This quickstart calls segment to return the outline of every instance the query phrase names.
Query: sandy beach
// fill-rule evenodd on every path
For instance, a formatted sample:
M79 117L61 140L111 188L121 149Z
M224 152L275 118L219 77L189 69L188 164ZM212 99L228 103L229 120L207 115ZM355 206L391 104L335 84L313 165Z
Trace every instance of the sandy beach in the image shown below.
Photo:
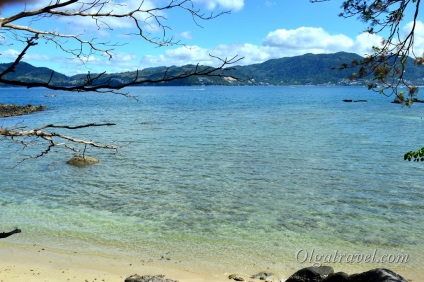
M221 273L217 274L203 273L195 273L176 267L160 265L155 265L155 262L146 262L131 258L114 257L96 254L85 254L74 252L69 252L54 250L50 250L40 246L24 246L11 244L2 242L0 245L0 282L48 282L53 281L57 282L68 281L96 282L100 281L105 282L122 282L128 277L133 274L144 275L165 275L165 278L176 280L183 282L206 281L214 282L223 281L229 281L228 276L232 273ZM419 279L424 274L422 269L412 272L411 270L392 267L391 269L397 272L409 281L420 281ZM284 275L277 275L270 281L284 281L291 275L288 273ZM349 273L354 273L353 269L335 265L335 271L345 271ZM255 279L251 279L248 274L237 274L242 277L247 281L256 281ZM359 271L365 271L368 269L362 269Z
M223 274L219 276L215 276L193 273L175 268L167 268L155 266L131 259L127 259L97 255L82 254L69 252L52 251L39 246L16 246L9 244L0 243L0 282L25 282L29 281L38 282L53 281L57 282L68 281L86 281L123 282L125 278L133 274L146 275L157 275L161 274L166 276L166 278L182 281L224 281L228 280L228 274Z

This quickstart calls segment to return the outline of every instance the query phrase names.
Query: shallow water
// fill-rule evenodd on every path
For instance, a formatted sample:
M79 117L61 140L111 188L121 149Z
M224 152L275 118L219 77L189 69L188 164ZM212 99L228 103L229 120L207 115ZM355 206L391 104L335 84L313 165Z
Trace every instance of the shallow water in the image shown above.
M40 244L56 249L135 256L144 260L166 258L184 268L195 271L200 269L221 270L230 266L235 269L300 268L295 256L299 250L314 250L326 254L333 251L370 253L376 249L381 253L394 254L405 253L410 255L411 261L406 267L424 266L424 189L424 165L402 161L404 152L423 147L422 133L424 106L419 104L409 108L390 103L391 99L368 91L361 87L140 87L127 89L137 100L112 95L61 93L55 98L46 98L47 90L0 89L0 103L47 104L47 110L29 116L0 119L1 126L40 126L44 124L73 124L116 122L116 126L71 131L66 134L104 143L116 143L122 146L118 154L89 148L86 154L102 158L102 163L86 168L74 168L64 163L73 153L62 150L37 159L29 159L19 164L20 158L37 153L40 147L33 146L24 150L6 141L1 142L0 223L5 230L18 226L25 231L13 240L22 244ZM342 99L367 99L368 103L343 103Z

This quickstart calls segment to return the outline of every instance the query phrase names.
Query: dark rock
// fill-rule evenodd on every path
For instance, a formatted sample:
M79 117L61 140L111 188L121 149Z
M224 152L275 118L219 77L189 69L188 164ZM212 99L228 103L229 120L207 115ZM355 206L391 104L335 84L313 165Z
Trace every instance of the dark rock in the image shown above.
M179 282L176 280L166 279L164 275L157 275L153 276L149 275L140 276L140 275L135 274L130 276L125 279L125 282Z
M329 275L334 273L334 271L332 267L326 266L321 266L319 267L312 267L304 268L298 271L291 276L285 281L287 282L320 282Z
M100 160L96 158L88 156L78 155L76 155L67 161L67 165L68 164L75 166L86 166L95 164L100 162Z
M45 109L45 105L34 106L34 105L29 104L25 106L21 106L14 104L0 104L0 117L6 117L24 115L44 110Z
M360 99L358 100L344 99L343 102L369 102L366 100Z
M252 280L253 279L268 280L267 279L272 277L273 275L273 273L267 272L261 272L259 273L251 276Z
M239 281L244 281L244 278L241 277L236 274L230 274L228 278L232 280Z
M353 274L349 276L349 280L345 280L351 282L407 282L404 278L392 271L388 269L380 268L371 270L358 274Z

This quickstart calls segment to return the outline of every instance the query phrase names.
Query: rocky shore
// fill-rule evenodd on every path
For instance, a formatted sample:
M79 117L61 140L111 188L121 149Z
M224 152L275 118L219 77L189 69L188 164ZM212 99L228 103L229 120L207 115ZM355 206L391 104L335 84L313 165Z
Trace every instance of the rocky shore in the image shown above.
M0 104L0 118L5 117L17 116L24 115L44 110L45 109L45 105L41 105L35 106L30 104L23 106L22 106L15 104Z
M343 272L339 272L335 273L333 268L329 266L321 266L319 267L309 267L301 269L293 274L286 280L280 280L271 273L267 272L261 272L250 277L247 281L251 281L258 280L262 281L295 282L408 282L403 277L388 269L383 268L379 268L360 273L350 275ZM162 275L154 275L156 276L146 275L142 276L135 274L126 278L124 282L179 282L176 280L169 279ZM228 278L234 281L246 281L246 279L236 274L231 274Z

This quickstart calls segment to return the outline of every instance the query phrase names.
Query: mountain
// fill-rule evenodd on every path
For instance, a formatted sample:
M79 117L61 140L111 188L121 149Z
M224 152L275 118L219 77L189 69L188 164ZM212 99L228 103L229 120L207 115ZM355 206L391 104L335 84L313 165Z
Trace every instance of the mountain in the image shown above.
M345 78L351 75L353 70L348 70L340 71L331 69L337 67L342 63L348 63L355 59L360 61L361 57L359 55L351 53L340 52L333 54L307 54L299 56L276 59L269 60L263 63L245 66L238 69L246 75L251 75L254 80L258 83L276 85L299 85L334 84L339 82Z
M235 66L234 69L224 73L232 76L247 79L241 82L219 77L194 77L163 83L146 83L142 85L249 85L253 84L258 85L320 85L365 83L364 81L352 82L345 79L358 70L353 69L348 69L340 71L332 69L343 63L349 63L355 60L361 60L362 57L353 53L340 52L332 54L307 54L299 56L276 59L269 60L263 63L244 66ZM53 73L51 84L58 85L75 85L87 78L86 74L80 75L68 76L55 72L49 68L39 67L35 67L29 64L22 62L16 67L16 71L7 75L6 78L14 79L31 82L43 82L48 81ZM187 65L179 67L158 67L148 68L137 72L128 72L109 74L104 75L98 83L109 81L115 85L132 81L136 76L140 80L153 80L163 77L165 71L170 75L187 72L195 66L193 65ZM420 85L424 85L424 67L419 67L414 64L413 59L409 58L407 61L407 72L405 72L405 78L414 83ZM10 64L0 64L0 72L10 66ZM207 66L199 66L199 68L207 68Z
M52 84L60 85L61 84L66 84L69 82L69 78L65 75L56 72L51 69L44 67L35 67L25 62L21 62L15 67L15 71L13 73L9 73L5 75L5 79L17 80L21 81L32 82L45 82L50 80L51 77ZM0 72L2 72L12 64L0 64Z

